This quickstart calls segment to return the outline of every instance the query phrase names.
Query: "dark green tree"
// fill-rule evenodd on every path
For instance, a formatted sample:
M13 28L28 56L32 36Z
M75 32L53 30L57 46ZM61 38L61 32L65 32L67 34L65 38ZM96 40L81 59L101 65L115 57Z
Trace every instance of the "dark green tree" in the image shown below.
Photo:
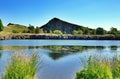
M1 18L0 20L0 31L3 31L4 27L3 26Z
M105 30L103 28L99 27L96 29L96 34L99 35L104 35L105 34Z
M91 32L92 35L96 35L96 30L94 28Z
M88 27L86 27L84 31L84 34L88 34L86 35L90 34L90 31Z
M38 34L40 31L39 27L36 27L35 32L36 33Z
M34 33L35 31L35 30L34 26L33 26L29 24L28 31L28 33Z
M118 32L117 28L112 27L110 30L110 34L117 35L118 33Z

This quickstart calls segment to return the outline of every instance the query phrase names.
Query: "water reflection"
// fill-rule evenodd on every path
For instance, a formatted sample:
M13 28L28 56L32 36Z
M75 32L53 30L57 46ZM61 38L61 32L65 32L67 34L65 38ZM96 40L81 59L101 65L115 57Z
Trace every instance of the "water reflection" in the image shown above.
M110 46L108 47L112 50L116 50L120 47L116 46Z
M25 46L0 46L0 50L18 50L27 49L29 47Z
M28 49L45 49L50 50L56 52L63 52L67 53L66 52L70 53L73 52L71 53L77 52L81 52L86 50L93 49L102 50L108 47L109 48L112 50L118 50L116 49L120 48L120 46L58 46L54 45L56 46L0 46L0 50L15 50Z
M17 51L18 52L22 50L23 53L31 53L31 52L33 53L35 49L38 52L41 57L43 63L41 64L43 65L38 74L39 78L42 79L73 79L75 76L77 70L81 69L80 57L82 57L82 59L85 59L81 56L90 55L88 54L98 53L103 54L108 53L105 55L111 54L109 55L116 53L116 52L120 52L120 47L118 46L62 46L54 45L50 46L0 46L0 51L1 49L0 56L0 72L4 71L3 70L4 65L5 67L4 63L9 61L7 60L12 53Z
M58 59L70 54L66 53L61 53L51 52L53 53L49 53L49 57L50 57L54 60L58 60Z
M81 52L91 49L103 50L105 47L103 46L42 46L41 48L50 50L54 52L65 53L72 53Z
M0 60L2 56L2 52L0 52Z
M78 52L82 52L86 50L93 49L102 50L106 47L104 46L0 46L0 50L18 50L31 49L44 49L52 51L58 53L58 52L61 53L71 53ZM118 46L111 46L111 49L115 49L116 48L117 50Z

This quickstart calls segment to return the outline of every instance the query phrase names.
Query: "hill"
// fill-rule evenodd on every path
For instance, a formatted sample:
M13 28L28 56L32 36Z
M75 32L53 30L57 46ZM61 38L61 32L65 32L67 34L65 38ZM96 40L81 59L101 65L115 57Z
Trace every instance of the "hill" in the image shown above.
M18 24L9 23L6 27L5 25L3 32L10 32L11 33L12 32L16 32L21 33L28 30L28 28L26 26Z
M82 30L84 32L86 29L91 30L93 29L86 27L74 24L67 22L57 18L54 18L52 19L46 24L39 28L41 29L45 32L50 33L50 31L59 30L63 33L70 34L72 34L74 30Z

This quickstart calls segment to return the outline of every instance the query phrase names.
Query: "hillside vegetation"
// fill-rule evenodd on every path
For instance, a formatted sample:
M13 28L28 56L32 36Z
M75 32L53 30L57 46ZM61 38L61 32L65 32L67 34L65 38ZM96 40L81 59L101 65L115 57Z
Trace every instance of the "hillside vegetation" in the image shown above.
M103 35L112 36L110 35L120 36L120 30L116 29L118 28L110 27L112 28L108 31L101 27L96 27L98 28L94 29L87 27L79 25L74 24L61 20L57 18L54 18L52 19L47 23L44 25L40 27L36 27L32 25L29 24L29 26L25 26L23 25L10 23L6 26L5 26L3 30L1 30L0 35L13 34L19 34L17 33L22 34L58 34L56 35L61 34L59 35L63 34L68 35L66 34L76 35L80 36L78 35ZM1 23L2 24L2 20ZM2 29L2 25L1 26Z
M28 30L29 29L25 26L17 24L9 24L5 27L4 28L3 32L10 32L11 33L16 31L18 33L23 33L23 32Z

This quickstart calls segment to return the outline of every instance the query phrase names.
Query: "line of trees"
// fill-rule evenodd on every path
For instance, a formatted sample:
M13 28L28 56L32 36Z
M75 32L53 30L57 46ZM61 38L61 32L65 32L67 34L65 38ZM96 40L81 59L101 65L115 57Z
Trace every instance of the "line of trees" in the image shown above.
M99 27L95 29L89 29L88 27L84 27L82 28L77 30L73 30L73 33L71 34L76 35L116 35L114 36L120 35L120 30L118 30L118 29L113 27L108 31L107 32L104 28L100 27ZM35 28L34 26L30 25L29 25L27 33L41 33L40 30L42 30L38 27ZM65 34L67 33L62 33L62 31L58 30L51 31L51 29L49 33L54 34ZM42 32L45 33L47 32Z
M109 35L107 34L112 35L117 35L115 36L120 35L120 30L118 30L118 29L113 27L108 31L107 31L103 28L101 27L99 27L95 29L83 28L78 30L74 30L73 33L75 35Z
M25 33L36 33L36 34L40 33L40 28L38 27L35 28L33 25L29 24L27 32L26 30L22 32Z

